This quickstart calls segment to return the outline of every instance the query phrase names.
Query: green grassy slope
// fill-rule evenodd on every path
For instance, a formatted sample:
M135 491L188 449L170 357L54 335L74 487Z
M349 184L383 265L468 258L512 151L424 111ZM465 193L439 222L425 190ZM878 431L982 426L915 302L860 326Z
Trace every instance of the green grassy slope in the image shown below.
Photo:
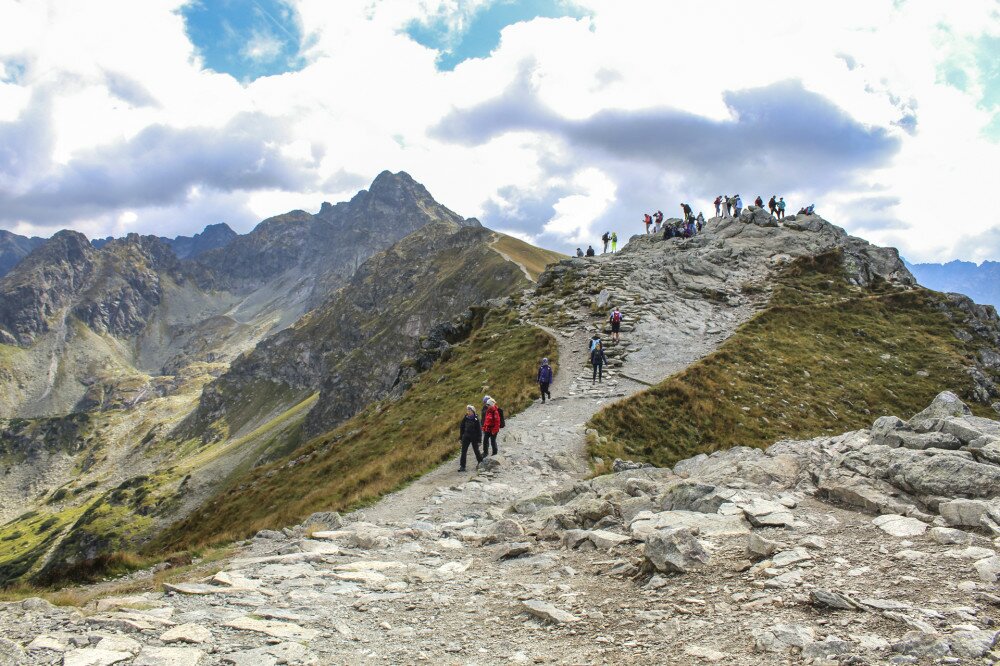
M779 280L770 306L741 328L715 352L653 388L602 410L590 423L608 443L593 442L590 453L608 462L616 457L646 461L665 467L696 454L740 445L762 447L784 438L805 439L869 426L879 415L894 414L905 418L924 408L939 391L949 389L968 399L973 384L965 368L973 364L972 356L989 341L977 339L964 343L953 332L966 317L944 295L927 290L897 291L882 287L867 290L849 286L841 274L839 256L833 253L794 264ZM973 408L985 415L993 412L979 404Z
M556 342L543 331L517 322L512 315L492 312L468 341L455 346L448 357L418 377L400 399L376 402L329 433L315 437L287 457L235 479L203 507L169 529L149 547L151 552L185 549L247 537L260 529L284 526L302 520L314 511L348 509L374 500L425 473L457 452L457 426L467 403L477 404L485 390L498 399L509 417L530 405L535 396L534 378L540 356L557 357Z

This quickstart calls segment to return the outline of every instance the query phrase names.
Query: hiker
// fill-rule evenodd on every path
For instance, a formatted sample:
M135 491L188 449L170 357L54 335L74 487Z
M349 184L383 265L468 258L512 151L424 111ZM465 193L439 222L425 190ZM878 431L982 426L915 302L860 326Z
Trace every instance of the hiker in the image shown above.
M617 247L618 237L616 232L612 232L611 237L611 249L612 253L616 253Z
M742 211L743 205L740 195L736 194L733 201L734 211L734 217L739 217Z
M592 351L590 356L593 372L592 383L599 382L603 383L603 365L607 363L607 359L601 343L599 341Z
M490 456L490 445L492 445L492 455L496 456L498 452L497 441L497 435L503 426L502 412L494 399L488 398L485 415L482 421L483 441L483 458Z
M705 223L705 218L700 210L696 220L697 232L701 232Z
M777 203L778 219L784 219L786 205L784 201L783 197L780 197Z
M775 215L777 207L776 195L772 195L768 202L768 206L771 216Z
M584 257L584 253L582 249L578 247L576 250L576 255L579 259L580 258Z
M730 218L731 216L732 200L727 194L724 199L725 203L725 216L723 217Z
M714 201L715 211L715 217L720 217L721 213L720 212L722 201L722 195L718 195Z
M610 240L610 235L607 231L602 235L601 239L603 243L603 249L602 254L608 252L608 248Z
M691 207L686 203L682 203L681 206L683 215L683 219L685 222L692 218L693 216Z
M594 257L596 253L592 246L588 246L588 248L586 252L586 257Z
M618 306L616 306L610 316L609 322L611 326L611 334L612 342L616 344L620 343L620 328L623 317L623 315Z
M483 457L480 451L479 445L482 440L482 432L479 418L476 413L475 408L471 405L467 405L465 416L460 423L460 437L461 447L460 466L459 471L462 472L466 471L466 464L467 452L470 445L473 447L474 454L478 463L482 461Z
M756 207L761 208L763 207L763 200L761 196L757 194L757 196L754 203Z
M551 400L551 395L549 388L553 377L553 373L548 358L543 358L540 365L537 377L537 383L539 384L541 395L541 400L544 405L547 396Z
M650 234L650 228L652 224L652 218L649 213L645 213L643 218L643 222L645 226L646 234Z
M588 345L588 352L592 352L597 345L601 344L601 338L599 334L595 332L591 339L589 340Z
M677 230L675 226L671 224L664 225L663 238L665 240L676 237L678 235Z

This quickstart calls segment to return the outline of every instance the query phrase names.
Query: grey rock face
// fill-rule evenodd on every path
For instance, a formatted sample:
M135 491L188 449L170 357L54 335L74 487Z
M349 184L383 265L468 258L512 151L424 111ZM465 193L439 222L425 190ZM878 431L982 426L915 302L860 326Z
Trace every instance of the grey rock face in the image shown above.
M645 558L657 571L683 573L701 568L709 563L710 556L698 541L691 529L685 528L672 529L655 531L647 537L644 549Z

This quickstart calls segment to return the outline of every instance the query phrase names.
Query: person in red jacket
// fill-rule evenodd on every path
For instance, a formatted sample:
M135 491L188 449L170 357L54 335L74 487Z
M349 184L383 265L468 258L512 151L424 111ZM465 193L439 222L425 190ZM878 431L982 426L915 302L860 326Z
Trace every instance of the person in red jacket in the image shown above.
M497 435L501 427L501 422L499 409L494 399L489 398L487 402L487 406L484 418L482 422L483 438L483 452L484 458L490 455L490 446L492 443L492 455L496 456L498 452L497 439Z

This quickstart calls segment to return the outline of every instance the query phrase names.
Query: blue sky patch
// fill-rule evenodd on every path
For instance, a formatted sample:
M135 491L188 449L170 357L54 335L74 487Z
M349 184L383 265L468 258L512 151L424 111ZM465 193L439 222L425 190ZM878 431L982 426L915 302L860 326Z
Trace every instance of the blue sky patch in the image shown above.
M293 8L284 0L196 0L181 8L188 36L204 61L205 67L221 73L226 73L243 82L248 82L257 78L301 69L305 63L299 52L302 42L301 29Z
M414 21L407 26L404 32L421 45L439 51L437 66L441 71L451 71L460 63L469 59L486 57L499 45L501 29L516 23L529 21L536 18L559 18L564 17L581 18L590 14L566 0L494 0L476 11L461 28L456 30L448 16L440 15L426 22Z
M976 57L983 94L981 102L985 108L992 108L1000 106L1000 37L985 35L978 39L976 51Z

